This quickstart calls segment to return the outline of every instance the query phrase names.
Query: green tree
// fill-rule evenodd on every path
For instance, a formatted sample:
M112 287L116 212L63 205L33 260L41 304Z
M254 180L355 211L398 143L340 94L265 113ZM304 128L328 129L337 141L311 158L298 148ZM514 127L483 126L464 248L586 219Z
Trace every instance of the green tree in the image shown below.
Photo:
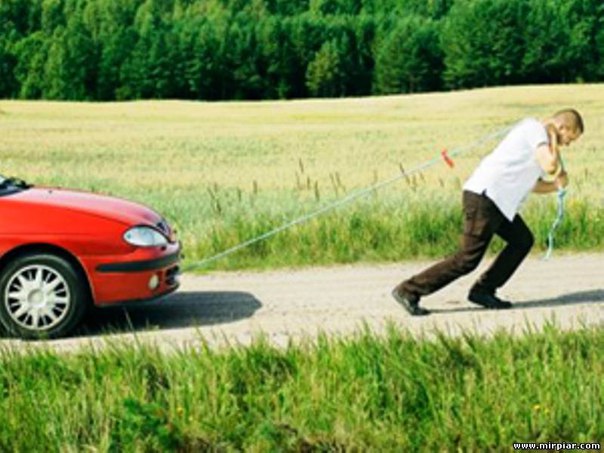
M604 5L602 5L600 11L594 30L594 44L595 50L590 73L595 75L593 80L604 80Z
M314 59L309 64L306 75L306 82L308 89L313 96L322 97L336 97L344 94L344 72L342 68L342 60L340 56L337 40L332 40L325 43L315 55Z
M450 88L513 84L521 80L518 71L518 67L524 55L524 39L522 33L529 6L527 0L457 0L446 19L442 37L442 46L445 56L445 67L444 78Z
M263 0L270 15L283 16L292 16L296 15L301 14L309 9L309 0Z
M18 84L14 74L17 63L17 58L12 52L12 46L8 37L0 37L0 98L11 98L16 96Z
M57 28L61 26L65 26L66 24L63 7L63 0L43 0L41 11L41 29L48 37L52 36Z
M270 99L275 98L284 99L292 97L295 80L296 70L298 62L294 52L294 48L288 26L291 23L275 16L269 16L259 23L257 29L257 35L259 50L259 66L261 74L265 81L264 97Z
M14 23L19 20L16 14L19 10L18 7L19 3L13 0L12 2L0 3L0 97L7 98L17 96L18 84L15 75L15 69L18 62L16 55L14 53L14 45L20 38L17 28L18 24Z
M291 93L292 97L297 98L307 97L309 93L307 86L307 73L309 65L316 57L316 54L327 39L327 30L328 19L306 13L290 18L285 21L287 33L290 37L292 45L293 63L293 72L291 80L292 91Z
M423 17L427 17L437 19L441 18L447 15L455 0L363 0L363 4L362 9L365 13L376 16L386 16L395 17L398 19L411 15L419 15Z
M239 12L233 19L226 30L221 52L225 60L225 70L222 76L224 81L229 84L224 86L226 97L237 99L260 99L265 89L265 81L261 75L259 64L260 58L256 33L257 22L262 19L247 12Z
M538 83L543 82L573 82L585 74L589 61L593 59L591 51L593 47L592 32L596 18L595 11L582 11L583 0L568 0L564 2L544 1L532 3L523 30L526 42L526 51L519 70L526 81Z
M375 71L375 92L379 94L406 93L441 89L441 75L443 68L443 59L439 44L438 24L432 20L419 17L409 17L399 21L394 28L386 32L386 36L381 39L377 51Z
M47 60L45 66L45 85L43 96L48 99L82 100L93 99L96 93L97 68L98 64L97 49L83 20L83 11L81 7L85 4L81 1L80 5L67 3L65 13L67 18L66 27L58 26L50 39Z
M96 49L96 88L91 97L100 100L115 100L122 85L121 68L130 57L138 39L133 25L136 13L140 5L141 0L96 0L88 2L84 10L84 21Z
M116 94L119 99L162 98L171 97L175 91L175 78L180 66L176 57L178 48L176 36L172 31L171 17L174 5L172 0L146 0L137 12L134 25L135 30L138 37L131 54L121 68L120 77L122 84Z
M351 76L354 84L353 90L349 93L355 95L366 95L372 93L374 68L375 68L375 59L374 52L376 37L378 20L372 16L361 14L354 23L355 51L356 68Z
M19 85L18 93L20 98L29 99L41 99L45 85L45 63L47 59L48 49L48 42L43 32L37 31L20 40L15 46L14 50L17 61L14 71L15 77Z
M314 14L321 15L358 15L362 7L362 0L310 0L309 7L309 11Z
M66 67L64 63L67 59L65 45L66 38L64 26L60 26L55 29L51 38L46 40L48 46L48 50L43 69L44 76L42 86L42 97L46 99L61 99L65 92L69 87L67 74L65 73Z
M215 29L215 22L204 17L188 17L177 29L182 67L181 77L183 85L181 89L193 99L213 99L217 96L212 96L218 75L219 57L216 53L219 41Z

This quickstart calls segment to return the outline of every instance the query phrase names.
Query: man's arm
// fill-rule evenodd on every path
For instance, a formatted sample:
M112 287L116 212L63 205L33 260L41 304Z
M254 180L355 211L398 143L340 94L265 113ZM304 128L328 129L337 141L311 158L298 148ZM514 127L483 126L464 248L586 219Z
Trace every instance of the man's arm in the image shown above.
M544 143L538 146L536 152L536 157L539 164L544 171L549 175L553 176L562 171L561 162L559 152L557 131L553 125L548 125L546 128L550 143L548 144Z
M547 181L539 179L532 191L539 194L546 194L554 192L568 185L568 176L563 167L558 144L558 134L555 126L550 124L546 126L547 133L549 138L549 144L542 144L538 146L536 153L537 160L542 169L549 175L556 178L552 181Z

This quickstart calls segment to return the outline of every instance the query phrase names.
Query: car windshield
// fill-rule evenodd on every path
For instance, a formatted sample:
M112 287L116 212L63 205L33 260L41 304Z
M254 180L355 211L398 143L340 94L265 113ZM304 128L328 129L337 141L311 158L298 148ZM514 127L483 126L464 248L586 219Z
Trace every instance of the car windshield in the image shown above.
M21 191L27 189L32 186L20 179L16 178L6 178L0 175L0 196L6 195Z

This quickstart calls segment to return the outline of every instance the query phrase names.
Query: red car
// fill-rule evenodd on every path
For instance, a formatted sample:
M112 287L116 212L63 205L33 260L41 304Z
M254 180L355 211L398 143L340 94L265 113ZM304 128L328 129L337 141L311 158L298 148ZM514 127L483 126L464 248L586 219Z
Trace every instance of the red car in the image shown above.
M153 299L175 291L179 285L178 278L181 247L168 223L158 214L149 208L121 199L84 192L50 188L33 187L19 180L0 178L0 322L10 334L26 338L49 338L63 336L72 331L82 319L87 309L93 305L102 306Z

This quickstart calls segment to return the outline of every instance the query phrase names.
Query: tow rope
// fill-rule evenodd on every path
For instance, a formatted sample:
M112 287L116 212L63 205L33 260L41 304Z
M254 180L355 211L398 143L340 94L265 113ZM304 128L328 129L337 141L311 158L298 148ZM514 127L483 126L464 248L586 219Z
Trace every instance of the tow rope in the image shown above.
M403 178L408 178L412 175L435 165L443 160L450 169L454 167L453 157L465 153L507 133L513 126L509 126L499 131L485 136L469 145L449 151L445 150L441 151L440 155L407 171L401 167L401 173L389 179L351 193L343 198L291 221L285 223L280 226L225 250L213 256L189 264L182 267L183 272L202 268L211 263L234 253L251 245L267 239L294 226L301 224L332 210L349 203L361 197L366 196ZM558 192L558 209L557 216L548 235L548 248L545 259L550 259L554 246L554 234L564 216L564 198L566 194L566 189L560 188Z
M561 223L564 217L564 207L565 197L567 194L567 190L559 185L557 192L557 213L556 217L549 230L547 239L548 247L545 255L543 260L549 260L553 252L554 246L554 236L555 232ZM560 155L561 170L564 171L564 163Z

